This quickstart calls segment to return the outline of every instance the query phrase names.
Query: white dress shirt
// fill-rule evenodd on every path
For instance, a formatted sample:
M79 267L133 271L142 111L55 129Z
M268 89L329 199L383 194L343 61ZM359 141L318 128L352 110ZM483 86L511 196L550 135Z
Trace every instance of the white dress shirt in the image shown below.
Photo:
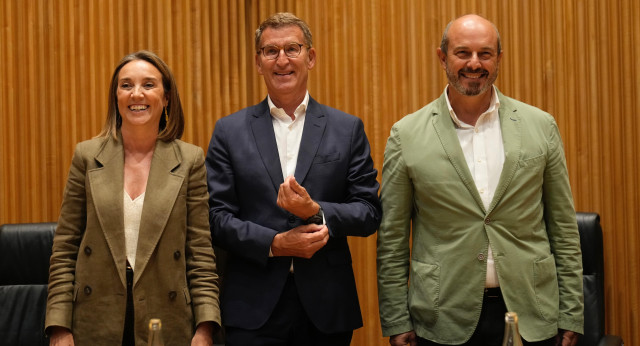
M306 116L306 111L309 99L308 91L302 102L294 112L294 120L281 108L275 106L269 97L267 98L273 125L281 166L283 178L294 175L296 166L303 129Z
M498 111L500 105L497 93L494 86L490 106L478 119L475 126L464 123L456 115L450 104L447 92L448 85L445 90L446 99L450 114L456 126L456 130L467 164L486 210L488 209L493 198L500 178L504 162L504 149ZM489 246L487 258L487 266L486 287L499 287L491 246Z
M306 111L309 100L308 90L304 99L294 112L294 120L284 111L285 110L274 105L269 96L267 98L269 109L272 116L272 120L282 172L284 179L295 174L296 165L306 116ZM269 253L269 257L273 257L272 249L270 248ZM290 267L290 272L293 272L293 260Z

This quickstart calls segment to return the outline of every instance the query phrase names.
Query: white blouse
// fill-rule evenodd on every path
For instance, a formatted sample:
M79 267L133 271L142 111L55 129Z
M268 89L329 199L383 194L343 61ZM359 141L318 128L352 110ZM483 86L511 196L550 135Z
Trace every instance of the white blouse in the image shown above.
M124 220L124 227L126 251L127 259L133 270L135 270L135 266L136 252L138 240L141 215L143 207L145 193L143 193L133 200L125 190L123 194Z

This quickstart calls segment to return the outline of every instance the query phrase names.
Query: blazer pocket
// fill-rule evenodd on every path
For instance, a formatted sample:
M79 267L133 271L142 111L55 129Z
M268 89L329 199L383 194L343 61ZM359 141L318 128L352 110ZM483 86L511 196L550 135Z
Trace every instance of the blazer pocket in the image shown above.
M332 152L334 153L324 154L319 154L314 157L313 163L316 164L324 164L332 162L337 161L340 159L340 153L338 152Z
M74 282L73 289L73 297L72 301L75 302L76 302L78 295L80 284L76 282Z
M518 179L537 179L538 176L541 175L546 165L546 156L543 154L537 156L524 159L519 161L518 164L519 168L516 174L520 175Z
M556 323L558 319L559 309L559 295L556 269L554 255L547 256L548 257L535 261L533 270L534 280L535 295L540 315L547 321L551 323Z
M432 325L436 323L438 316L439 285L440 269L438 265L419 262L414 259L411 262L411 273L409 286L408 301L410 311L412 316L418 320L428 325Z
M543 166L546 162L546 155L544 154L539 154L539 155L532 157L530 157L519 160L519 166L522 168L529 168L539 166Z
M187 286L183 287L183 292L185 299L187 305L191 304L191 298L189 290L189 287L185 287Z

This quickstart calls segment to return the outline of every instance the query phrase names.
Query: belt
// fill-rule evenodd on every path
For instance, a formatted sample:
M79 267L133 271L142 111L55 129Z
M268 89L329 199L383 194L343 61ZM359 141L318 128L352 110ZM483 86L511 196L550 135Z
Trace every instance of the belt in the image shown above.
M502 298L502 295L500 287L492 287L490 288L485 288L484 291L484 298Z

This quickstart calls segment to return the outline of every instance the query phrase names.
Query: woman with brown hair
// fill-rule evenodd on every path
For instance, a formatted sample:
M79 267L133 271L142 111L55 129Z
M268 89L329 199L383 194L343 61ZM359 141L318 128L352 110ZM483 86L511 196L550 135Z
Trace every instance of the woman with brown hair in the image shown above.
M169 345L211 345L213 334L220 324L218 297L219 290L208 220L208 196L203 152L201 148L179 140L184 129L184 118L175 80L168 66L156 54L146 51L140 51L124 57L114 71L109 92L108 116L102 132L95 138L78 144L73 157L56 231L50 265L49 287L45 328L51 339L51 345L145 345L150 318L161 318L164 341Z

